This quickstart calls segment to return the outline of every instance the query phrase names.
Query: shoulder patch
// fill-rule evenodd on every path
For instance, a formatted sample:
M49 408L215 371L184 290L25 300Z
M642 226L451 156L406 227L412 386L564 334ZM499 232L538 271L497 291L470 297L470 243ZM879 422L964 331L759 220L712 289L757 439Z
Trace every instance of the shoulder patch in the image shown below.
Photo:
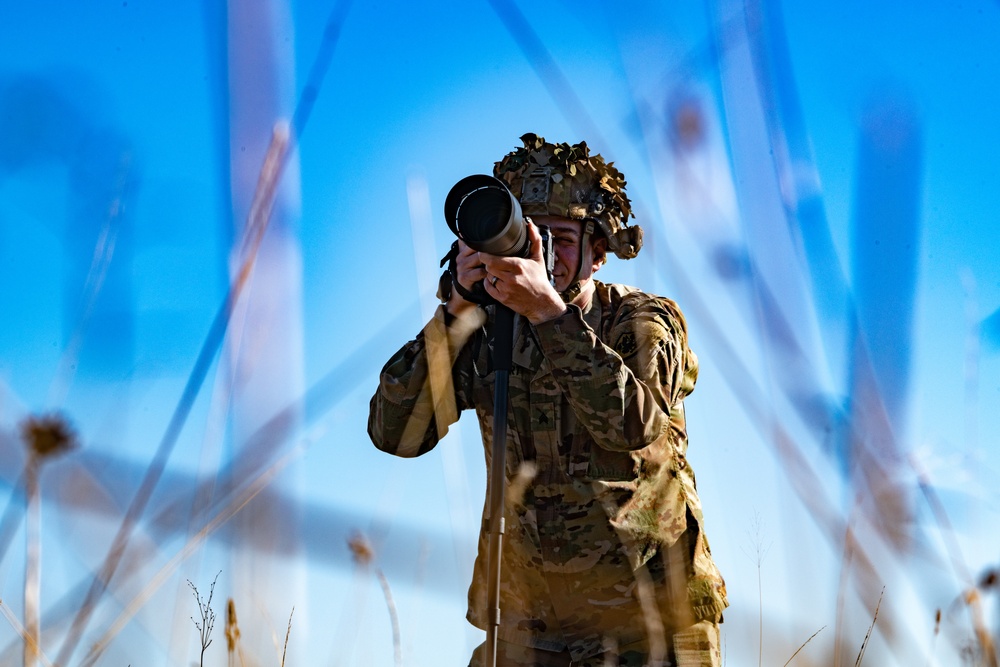
M638 347L636 340L635 334L632 330L627 330L620 335L614 344L614 349L624 358L630 357L637 353Z

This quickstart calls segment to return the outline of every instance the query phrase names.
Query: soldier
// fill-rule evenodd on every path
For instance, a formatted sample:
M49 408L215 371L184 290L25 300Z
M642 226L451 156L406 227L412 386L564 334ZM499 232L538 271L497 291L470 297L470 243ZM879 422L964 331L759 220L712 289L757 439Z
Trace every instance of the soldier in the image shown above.
M618 284L605 284L594 279L609 251L626 260L641 249L641 228L627 225L631 212L622 174L584 144L555 144L528 133L520 147L495 164L494 175L505 182L534 222L550 226L555 249L554 288L547 278L538 229L529 221L530 254L527 258L492 256L458 244L451 272L442 277L440 307L432 320L384 366L370 409L369 434L377 447L398 456L418 456L430 450L465 408L477 411L488 465L492 446L493 380L486 341L494 308L478 306L462 297L480 280L488 294L516 314L506 448L508 482L513 481L505 511L497 664L506 666L721 665L718 623L727 604L725 585L711 557L692 470L686 459L687 439L683 400L694 388L698 361L688 346L685 319L673 301ZM469 597L468 621L486 629L486 566L488 537L484 522ZM485 664L484 644L474 651L469 667Z

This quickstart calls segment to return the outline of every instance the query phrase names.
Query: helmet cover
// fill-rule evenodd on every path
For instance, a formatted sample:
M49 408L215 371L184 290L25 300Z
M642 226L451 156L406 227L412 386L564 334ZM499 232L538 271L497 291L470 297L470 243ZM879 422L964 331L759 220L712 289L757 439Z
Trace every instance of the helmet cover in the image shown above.
M531 132L522 136L523 147L516 149L494 164L494 175L505 183L520 202L524 215L554 215L576 220L593 220L608 240L609 249L622 259L629 259L636 256L642 246L642 229L637 225L628 226L627 219L633 216L630 201L625 192L626 182L622 173L599 154L591 155L586 142L570 145L566 143L552 144Z

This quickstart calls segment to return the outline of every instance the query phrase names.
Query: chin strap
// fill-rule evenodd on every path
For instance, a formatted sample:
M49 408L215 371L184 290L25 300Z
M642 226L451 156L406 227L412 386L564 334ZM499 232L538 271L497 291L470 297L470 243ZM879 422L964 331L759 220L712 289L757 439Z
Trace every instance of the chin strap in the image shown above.
M580 294L582 290L582 285L579 277L583 269L584 253L584 248L590 244L590 240L595 228L593 219L588 218L583 221L581 238L580 239L577 271L573 281L567 289L560 293L560 295L564 302L568 304Z

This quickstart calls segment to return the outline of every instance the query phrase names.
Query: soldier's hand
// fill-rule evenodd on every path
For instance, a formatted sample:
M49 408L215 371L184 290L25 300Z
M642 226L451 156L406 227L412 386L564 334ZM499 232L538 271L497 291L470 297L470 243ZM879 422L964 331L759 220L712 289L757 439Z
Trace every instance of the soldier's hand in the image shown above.
M530 245L529 256L525 258L497 256L479 252L480 259L484 265L486 278L484 283L487 293L501 303L524 316L534 324L550 320L565 312L566 306L561 297L549 281L544 262L541 238L537 228L532 222L526 220Z
M458 240L459 251L455 261L456 273L454 279L466 290L471 292L474 284L485 279L486 271L478 252L467 246L462 240ZM467 300L454 288L446 307L451 314L457 316L476 307L476 304Z

